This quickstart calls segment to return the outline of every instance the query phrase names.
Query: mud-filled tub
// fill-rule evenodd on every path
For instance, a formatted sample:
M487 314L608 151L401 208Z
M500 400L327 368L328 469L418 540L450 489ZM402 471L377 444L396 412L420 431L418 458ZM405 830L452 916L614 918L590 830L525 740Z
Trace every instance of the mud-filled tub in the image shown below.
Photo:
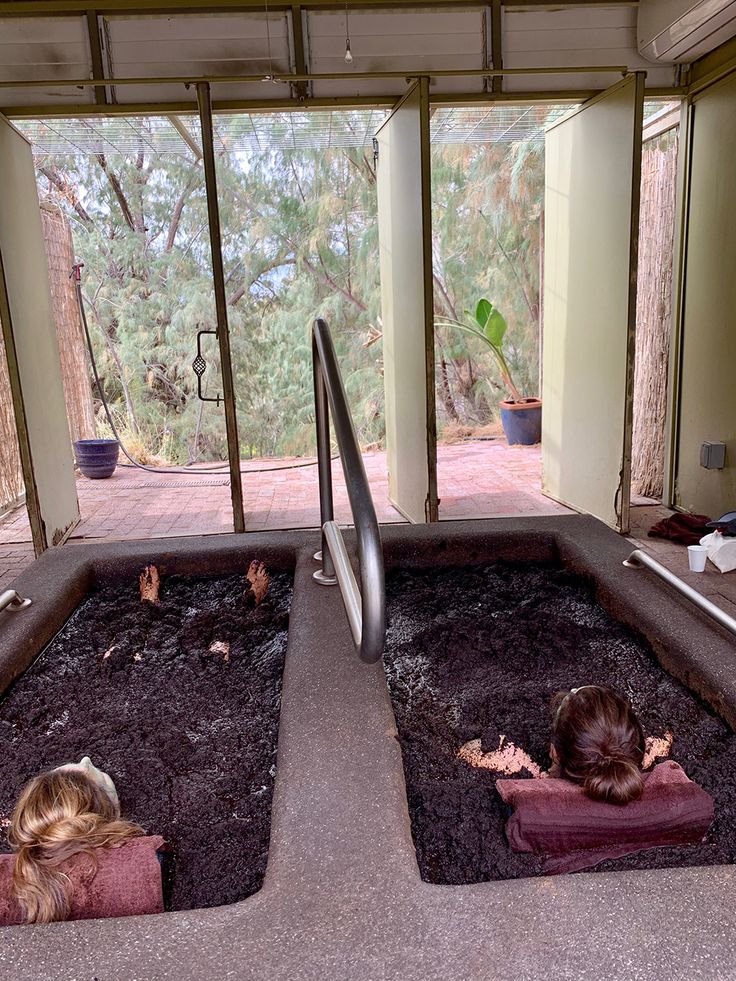
M267 870L261 888L241 901L215 908L185 910L154 916L8 928L2 934L0 976L15 979L103 978L107 981L204 978L347 979L351 981L451 979L635 979L644 981L736 978L736 876L731 863L681 868L516 878L447 886L423 881L413 839L400 741L383 666L359 663L338 589L321 587L312 579L318 536L312 532L158 543L63 548L37 562L18 582L19 591L33 594L33 607L0 621L0 684L23 671L92 590L131 578L149 560L162 566L167 577L241 575L244 561L257 554L273 569L294 574L283 682ZM487 567L496 562L553 565L593 583L595 598L612 617L644 636L658 662L702 700L698 709L732 722L736 719L736 655L731 639L645 571L622 569L629 546L593 519L578 517L471 522L433 527L385 527L382 531L388 579L438 567ZM469 711L468 728L456 738L493 737L476 729L484 721ZM227 857L234 864L242 859L237 849ZM524 746L541 755L543 746Z
M292 575L258 568L257 596L245 575L252 553L244 552L242 572L210 578L149 573L148 596L133 574L96 586L40 656L0 701L0 851L9 851L4 828L23 784L38 772L87 757L113 777L126 818L168 841L173 859L165 865L165 900L168 909L187 909L232 903L254 893L262 884L267 861L282 675L287 639Z
M543 862L535 855L511 852L503 830L509 813L494 785L517 748L523 751L520 779L549 770L550 704L555 693L590 684L608 687L628 697L647 734L715 799L716 818L703 843L650 850L598 864L597 871L732 863L736 854L736 735L716 712L663 669L645 638L610 616L595 600L595 584L555 563L499 562L489 565L392 572L387 583L389 625L385 661L403 756L413 834L422 875L428 882L460 884L540 874Z

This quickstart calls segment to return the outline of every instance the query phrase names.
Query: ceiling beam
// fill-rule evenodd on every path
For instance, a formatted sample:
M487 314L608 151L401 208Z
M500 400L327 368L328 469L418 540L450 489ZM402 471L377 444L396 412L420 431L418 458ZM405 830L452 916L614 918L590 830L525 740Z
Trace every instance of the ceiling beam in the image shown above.
M493 69L503 69L502 41L502 5L501 0L491 0L490 16L491 22L491 61ZM492 91L495 93L501 92L503 87L503 80L501 76L492 77Z
M291 28L296 74L303 75L307 73L306 51L302 17L302 5L293 5L291 9ZM300 100L306 99L308 92L308 82L299 82L294 85L296 97Z
M90 49L93 78L103 78L105 73L100 36L98 14L96 10L89 9L85 11ZM105 86L97 86L94 91L96 104L107 104L107 95Z
M314 81L332 81L388 79L445 78L488 78L509 76L600 75L626 75L630 72L626 65L607 66L568 66L495 69L388 70L382 71L304 73L280 73L266 77L269 81L285 84ZM92 88L102 85L113 85L117 88L132 86L154 86L180 84L189 87L204 82L219 85L260 83L264 81L264 76L260 74L254 75L153 76L77 79L35 79L31 80L5 79L0 80L0 90L12 88Z
M116 13L147 15L181 13L209 13L243 11L265 11L265 0L215 0L211 5L201 0L153 0L148 4L139 0L96 0L96 8L99 13L112 14ZM300 0L300 5L305 8L335 10L344 9L346 1L350 7L368 9L379 8L396 9L431 6L435 9L474 6L483 7L487 4L464 0L444 0L440 3L430 4L424 0L340 0ZM0 5L0 18L18 16L85 15L87 10L84 0L1 0ZM552 7L603 5L638 6L631 0L567 0L563 3L552 4L547 0L503 0L502 5L508 7L529 6ZM269 11L285 11L291 8L291 3L277 1L268 5Z
M197 162L203 159L203 151L201 147L179 116L174 114L167 114L167 118L193 153Z
M1 112L10 119L91 118L98 116L168 116L181 114L196 115L197 105L192 102L172 103L136 103L101 106L90 103L58 105L27 105L3 108ZM392 108L400 98L394 94L359 97L332 97L308 98L303 104L294 99L266 100L218 100L213 102L213 113L218 114L291 112L306 110L336 110L380 108ZM580 103L599 94L600 90L565 90L503 93L452 93L430 96L431 106L451 105L457 107L484 105L499 103L514 105ZM661 88L646 91L647 98L684 98L687 94L686 88Z

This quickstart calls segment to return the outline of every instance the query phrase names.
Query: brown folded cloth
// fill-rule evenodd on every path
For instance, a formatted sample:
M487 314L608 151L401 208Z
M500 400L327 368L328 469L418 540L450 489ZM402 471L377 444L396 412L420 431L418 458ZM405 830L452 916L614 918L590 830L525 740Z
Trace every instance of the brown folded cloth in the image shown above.
M641 799L623 806L594 801L587 796L579 785L560 778L497 780L496 786L503 800L515 810L506 825L506 835L513 851L532 852L544 856L543 871L550 874L572 872L651 847L694 843L702 840L713 818L714 804L710 795L689 779L677 762L665 761L644 775L645 788Z
M117 917L164 912L161 869L157 853L166 849L165 840L160 836L146 836L129 839L120 846L96 849L97 872L90 856L78 855L62 866L72 883L72 897L69 920ZM25 921L12 892L12 876L15 864L15 854L2 854L0 858L0 926L17 925Z
M649 529L648 533L649 537L657 537L671 540L684 545L697 545L702 537L709 532L707 525L711 520L708 516L676 512L658 522Z

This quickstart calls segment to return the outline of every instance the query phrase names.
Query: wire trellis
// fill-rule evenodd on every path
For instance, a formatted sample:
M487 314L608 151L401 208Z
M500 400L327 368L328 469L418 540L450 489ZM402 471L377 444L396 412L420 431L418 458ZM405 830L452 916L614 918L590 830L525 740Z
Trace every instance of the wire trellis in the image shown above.
M216 116L214 120L215 150L238 153L278 151L322 150L353 147L370 147L374 133L387 116L387 110L363 110L256 113ZM30 142L36 155L65 155L153 152L192 155L191 148L168 116L131 117L112 116L89 119L66 118L19 120L16 124ZM504 143L524 140L543 141L545 127L569 109L569 105L495 105L461 108L440 106L432 113L431 140L434 145ZM197 115L181 115L176 121L187 129L195 145L201 141Z

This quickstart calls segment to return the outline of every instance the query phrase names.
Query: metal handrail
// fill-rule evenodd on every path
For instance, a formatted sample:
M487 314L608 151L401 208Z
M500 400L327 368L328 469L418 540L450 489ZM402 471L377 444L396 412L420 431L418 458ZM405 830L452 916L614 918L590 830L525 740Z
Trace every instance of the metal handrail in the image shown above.
M637 549L623 562L624 566L631 568L646 567L670 585L708 616L717 622L727 630L736 635L736 620L718 607L642 550Z
M14 589L9 589L0 593L0 611L7 609L11 612L16 612L26 608L31 605L32 599L21 597Z
M376 514L350 412L339 366L327 323L321 318L314 321L312 333L313 367L322 541L322 569L313 575L322 584L339 584L354 640L361 660L367 663L375 663L382 657L385 641L386 620L385 609L385 581L382 546ZM330 443L330 412L336 436L356 533L360 582L358 587L340 529L334 519Z

